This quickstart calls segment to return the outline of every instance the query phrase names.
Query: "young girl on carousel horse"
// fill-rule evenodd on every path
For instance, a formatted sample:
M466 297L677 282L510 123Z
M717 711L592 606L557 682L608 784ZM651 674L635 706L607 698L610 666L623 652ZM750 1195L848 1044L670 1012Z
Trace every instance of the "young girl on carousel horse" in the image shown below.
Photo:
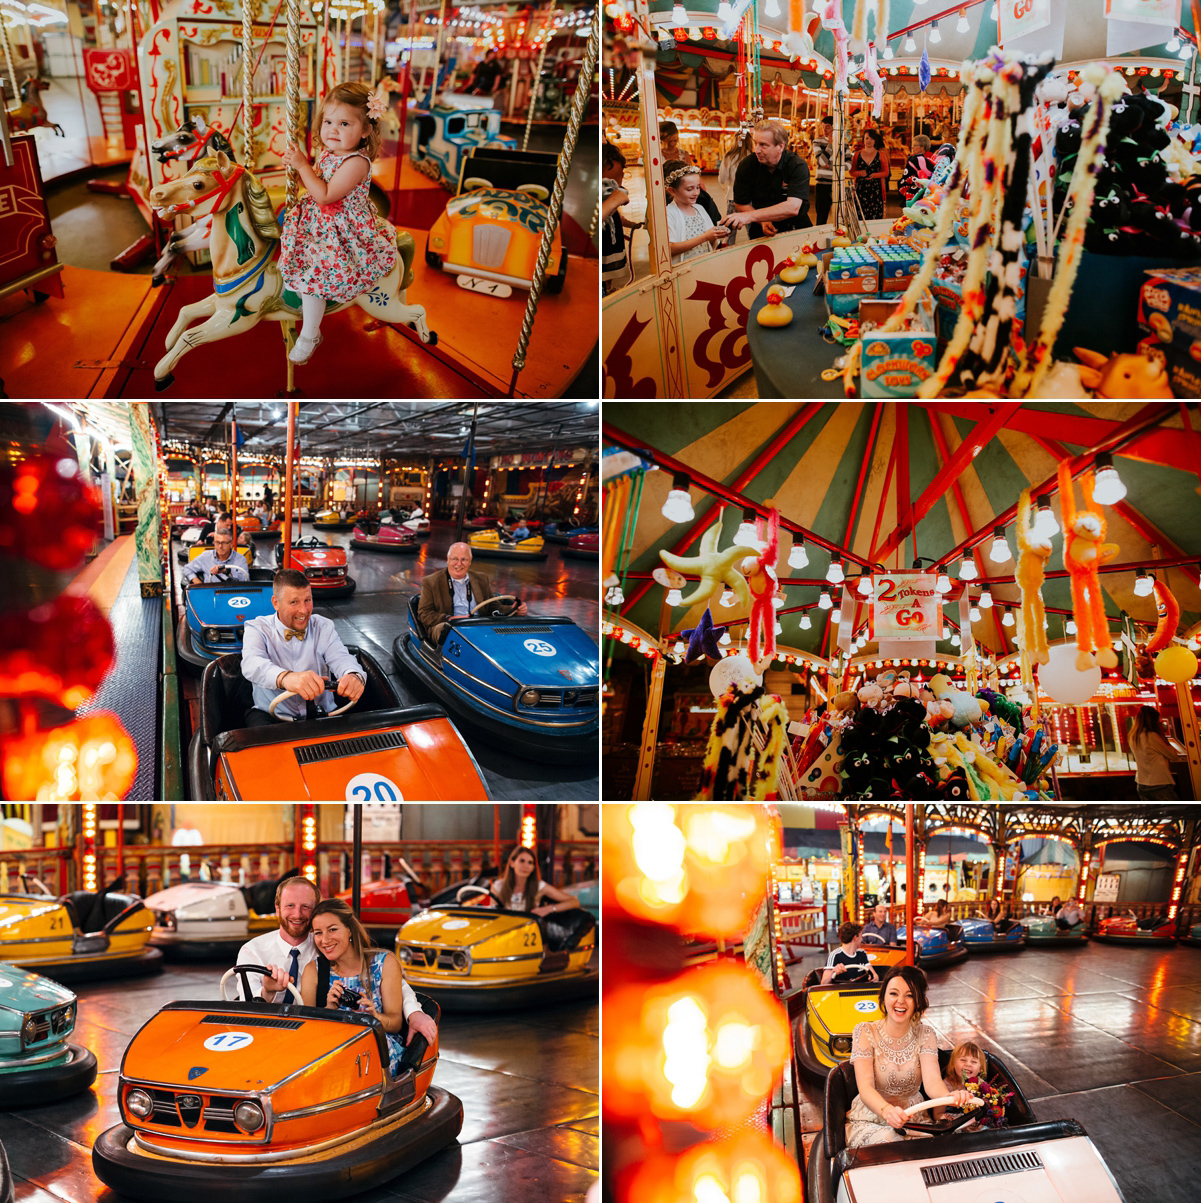
M322 338L320 328L327 302L350 302L391 271L398 255L394 228L376 213L369 199L370 167L381 146L382 103L363 82L337 84L320 105L318 135L324 148L314 167L298 145L290 145L282 155L285 165L295 167L308 193L287 216L282 237L281 266L284 284L300 296L303 323L288 359L297 364L305 364Z

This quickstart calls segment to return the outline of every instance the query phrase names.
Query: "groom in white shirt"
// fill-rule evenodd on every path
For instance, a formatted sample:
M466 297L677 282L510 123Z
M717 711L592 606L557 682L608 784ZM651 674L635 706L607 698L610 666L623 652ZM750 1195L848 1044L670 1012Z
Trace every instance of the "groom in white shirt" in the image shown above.
M331 620L313 614L312 588L302 572L282 568L275 573L272 596L274 615L257 617L245 623L241 667L243 676L253 684L254 708L246 713L247 726L260 726L271 722L267 712L274 698L284 690L298 695L281 703L276 712L298 720L306 717L306 701L319 701L327 712L337 707L333 692L324 687L328 673L337 678L336 693L345 699L356 699L363 694L366 673L358 662L345 648Z
M299 989L305 965L316 959L317 953L310 929L312 911L321 898L319 889L303 875L283 880L277 888L275 908L279 926L277 930L261 934L244 944L238 954L236 964L255 964L270 968L273 976L260 978L259 997L268 1002L294 1001L287 989L289 981ZM423 1011L410 985L406 981L402 988L404 1017L408 1022L408 1039L415 1033L423 1034L431 1044L437 1031L433 1019Z

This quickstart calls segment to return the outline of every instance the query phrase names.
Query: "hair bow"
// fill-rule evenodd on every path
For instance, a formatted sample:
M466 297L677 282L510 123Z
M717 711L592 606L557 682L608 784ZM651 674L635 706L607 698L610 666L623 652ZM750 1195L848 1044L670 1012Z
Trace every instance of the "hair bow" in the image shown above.
M379 95L372 93L368 98L366 105L366 110L369 120L375 121L384 115L386 106L384 101Z

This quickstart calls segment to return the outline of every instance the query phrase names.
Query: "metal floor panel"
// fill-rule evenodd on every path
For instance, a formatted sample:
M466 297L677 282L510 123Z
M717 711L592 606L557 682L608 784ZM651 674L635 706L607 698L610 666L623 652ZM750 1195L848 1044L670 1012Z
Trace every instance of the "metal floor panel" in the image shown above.
M141 598L136 555L109 614L116 648L115 664L92 699L79 708L77 715L82 716L100 710L108 710L117 714L135 744L138 757L137 773L132 787L125 798L130 801L153 801L161 797L157 787L159 686L163 602L161 598Z

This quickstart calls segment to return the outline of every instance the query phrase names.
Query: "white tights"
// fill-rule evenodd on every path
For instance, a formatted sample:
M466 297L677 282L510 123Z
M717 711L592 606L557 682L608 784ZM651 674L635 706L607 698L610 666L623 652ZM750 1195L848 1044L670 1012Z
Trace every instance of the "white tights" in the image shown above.
M299 336L309 340L316 340L325 311L325 299L318 296L306 294L300 294L302 310L302 329Z

